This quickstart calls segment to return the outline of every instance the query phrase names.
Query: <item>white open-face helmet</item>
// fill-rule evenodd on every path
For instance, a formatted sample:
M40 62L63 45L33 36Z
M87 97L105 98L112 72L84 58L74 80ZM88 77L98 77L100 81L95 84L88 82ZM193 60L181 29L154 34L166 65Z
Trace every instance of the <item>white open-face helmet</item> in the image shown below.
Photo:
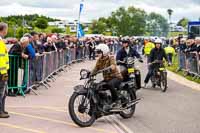
M155 40L155 44L162 44L162 40L158 38Z
M103 53L103 55L108 55L110 51L108 46L105 44L99 44L96 48L97 53L99 51Z

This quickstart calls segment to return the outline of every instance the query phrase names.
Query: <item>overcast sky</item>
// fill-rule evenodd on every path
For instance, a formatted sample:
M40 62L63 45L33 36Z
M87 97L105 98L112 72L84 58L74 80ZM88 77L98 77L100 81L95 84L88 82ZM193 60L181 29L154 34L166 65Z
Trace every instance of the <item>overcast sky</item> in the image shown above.
M132 5L136 7L144 9L147 13L149 13L153 11L161 14L167 18L168 18L168 16L166 11L169 7L170 8L175 11L174 12L172 18L173 21L176 21L184 17L186 17L190 19L191 20L197 20L200 16L200 0L145 0L85 0L84 3L84 9L81 18L82 21L89 21L93 19L96 19L103 16L105 17L110 15L111 12L115 10L121 6L123 6L127 7ZM81 0L25 0L0 0L0 16L16 15L27 14L31 14L36 13L56 18L58 18L71 21L77 19L79 10L79 4Z

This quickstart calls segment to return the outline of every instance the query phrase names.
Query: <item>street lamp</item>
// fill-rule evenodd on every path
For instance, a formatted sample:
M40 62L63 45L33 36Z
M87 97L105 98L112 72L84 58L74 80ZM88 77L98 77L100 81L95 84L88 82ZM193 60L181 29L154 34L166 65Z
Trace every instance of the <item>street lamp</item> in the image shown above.
M169 16L169 23L171 23L171 18L173 11L172 9L168 9L167 11Z
M169 16L169 27L170 31L169 31L171 34L171 25L172 21L171 23L171 18L173 11L172 9L168 9L167 12Z

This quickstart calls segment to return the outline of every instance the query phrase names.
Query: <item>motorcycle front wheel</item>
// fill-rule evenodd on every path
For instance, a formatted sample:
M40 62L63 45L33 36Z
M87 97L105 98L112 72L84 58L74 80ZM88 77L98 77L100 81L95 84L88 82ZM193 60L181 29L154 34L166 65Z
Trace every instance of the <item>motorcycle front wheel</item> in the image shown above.
M161 80L160 87L162 91L162 92L166 92L167 88L167 73L166 72L162 72L162 73L161 77L162 75Z
M82 127L88 127L92 125L95 121L96 119L93 108L93 102L88 98L87 94L83 94L73 93L71 97L70 98L68 108L69 108L69 112L70 116L75 123L79 126Z

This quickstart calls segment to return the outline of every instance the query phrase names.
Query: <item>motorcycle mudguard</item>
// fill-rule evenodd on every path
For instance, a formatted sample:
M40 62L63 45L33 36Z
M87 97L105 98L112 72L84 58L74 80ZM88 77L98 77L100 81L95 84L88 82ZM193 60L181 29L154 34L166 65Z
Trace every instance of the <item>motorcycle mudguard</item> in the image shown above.
M135 73L136 84L137 86L136 90L139 90L141 87L141 74L139 70L136 70Z
M88 90L82 85L78 85L74 87L74 93L83 94L87 94L88 92ZM91 91L89 92L92 96L92 99L95 104L97 103L97 100L94 96Z
M84 87L83 85L78 85L74 87L74 92L79 94L83 94L87 93L87 91Z

